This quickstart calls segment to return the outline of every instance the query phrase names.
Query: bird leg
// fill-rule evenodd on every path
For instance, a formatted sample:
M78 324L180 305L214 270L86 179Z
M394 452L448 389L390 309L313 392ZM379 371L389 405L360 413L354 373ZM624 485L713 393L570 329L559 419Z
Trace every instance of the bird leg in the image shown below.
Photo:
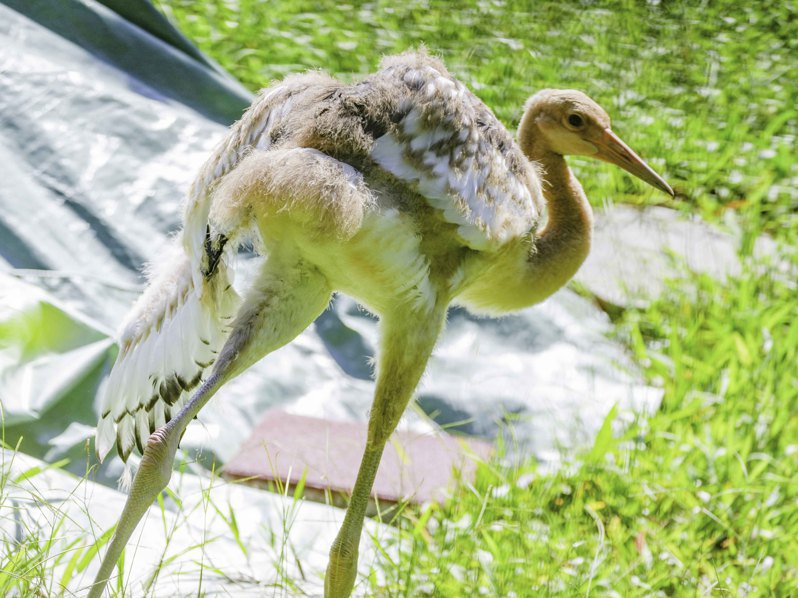
M287 268L280 260L270 258L258 280L249 293L232 327L230 335L222 348L209 376L197 392L173 419L153 433L149 438L114 535L87 598L100 598L107 582L130 537L146 512L170 480L175 453L186 427L222 385L249 367L268 353L281 347L295 338L326 308L331 294L325 280L313 269L295 261Z
M432 314L426 315L408 309L382 319L382 344L378 364L375 397L369 419L367 443L343 523L331 549L329 562L325 578L325 598L347 598L353 589L357 570L359 542L371 491L385 445L398 423L425 369L427 362L444 321L445 309L436 308Z
M100 598L117 562L136 527L149 508L169 482L176 450L184 429L191 417L187 419L180 416L191 410L197 412L221 385L217 375L208 379L191 400L180 412L177 417L151 434L148 440L141 460L111 542L88 594L88 598Z

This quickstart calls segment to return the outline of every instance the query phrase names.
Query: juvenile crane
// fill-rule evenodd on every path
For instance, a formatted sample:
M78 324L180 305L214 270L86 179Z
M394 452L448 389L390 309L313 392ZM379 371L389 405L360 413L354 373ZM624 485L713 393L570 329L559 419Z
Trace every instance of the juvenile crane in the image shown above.
M527 100L516 143L490 110L436 59L420 52L385 59L379 72L350 86L318 73L290 77L262 93L202 167L186 204L184 227L170 254L156 261L148 288L133 308L122 330L119 356L107 383L95 445L100 459L115 445L125 461L135 448L143 455L117 528L88 596L98 598L136 525L170 479L175 452L186 426L222 385L298 335L326 308L334 291L345 292L380 317L381 339L367 443L343 525L332 547L325 580L327 598L349 597L355 582L359 540L369 496L386 441L393 432L423 372L452 303L479 313L499 314L533 305L555 292L575 274L590 248L592 213L584 192L565 162L564 155L591 156L615 164L672 196L670 186L612 132L608 115L580 91L544 90ZM252 243L264 258L256 280L241 298L230 284L231 256L242 243Z

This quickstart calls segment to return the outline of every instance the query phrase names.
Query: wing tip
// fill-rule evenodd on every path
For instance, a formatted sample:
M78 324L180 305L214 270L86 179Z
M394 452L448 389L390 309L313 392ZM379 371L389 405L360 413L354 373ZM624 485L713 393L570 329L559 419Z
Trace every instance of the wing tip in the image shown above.
M115 431L110 411L99 419L95 436L95 451L99 461L102 463L113 447L115 440Z

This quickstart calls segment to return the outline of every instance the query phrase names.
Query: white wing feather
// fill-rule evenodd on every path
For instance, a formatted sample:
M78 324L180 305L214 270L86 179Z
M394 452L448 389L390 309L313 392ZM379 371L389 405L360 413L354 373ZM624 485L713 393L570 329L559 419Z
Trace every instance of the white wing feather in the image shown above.
M204 165L192 186L184 216L184 228L171 253L159 259L146 290L132 310L123 326L120 341L120 353L102 392L101 413L96 435L96 452L103 459L115 444L120 455L125 461L136 446L141 452L151 432L168 421L187 400L189 391L199 383L204 370L212 364L228 333L227 327L235 314L240 299L231 286L231 274L223 254L212 268L207 246L210 208L214 183L234 168L252 147L268 145L270 129L292 109L291 95L298 90L297 85L278 85L265 91L229 133ZM221 255L223 247L215 247Z
M201 278L203 287L195 288L193 273L196 267L185 254L182 244L176 242L171 254L162 261L167 265L154 273L148 287L127 318L120 340L120 352L104 390L96 445L98 456L103 459L116 441L119 454L125 461L135 447L142 451L151 432L166 421L185 400L188 392L200 382L202 373L212 362L226 337L228 320L235 312L239 299L228 280L226 263L221 261L211 279Z

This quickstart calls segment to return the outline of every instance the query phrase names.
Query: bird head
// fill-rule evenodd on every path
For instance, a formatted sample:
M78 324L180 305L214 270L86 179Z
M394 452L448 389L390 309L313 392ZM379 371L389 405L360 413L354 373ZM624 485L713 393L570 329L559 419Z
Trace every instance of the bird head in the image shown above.
M674 196L674 191L656 172L612 131L610 118L598 104L582 92L574 90L557 90L547 89L536 93L527 101L519 135L523 147L531 143L542 149L562 155L577 155L594 157L616 165L656 188Z

